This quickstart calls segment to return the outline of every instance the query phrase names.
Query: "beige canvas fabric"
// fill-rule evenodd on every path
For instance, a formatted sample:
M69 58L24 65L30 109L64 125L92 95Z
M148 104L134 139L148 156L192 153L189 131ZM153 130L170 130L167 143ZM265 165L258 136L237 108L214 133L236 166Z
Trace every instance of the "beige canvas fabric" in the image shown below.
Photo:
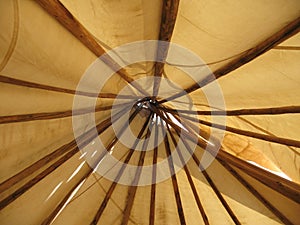
M50 224L91 224L101 204L113 182L95 172L82 179L91 169L80 153L76 152L63 163L59 163L60 157L68 157L66 152L42 163L38 169L32 171L14 184L1 187L6 181L58 149L73 141L72 112L74 94L28 86L27 82L75 91L83 74L98 57L37 3L30 0L0 0L0 122L0 152L0 224ZM137 187L127 224L149 224L152 219L155 224L183 224L181 214L187 224L205 224L195 195L199 198L209 224L278 224L287 223L300 224L298 213L300 209L300 152L299 147L276 143L226 131L221 144L224 151L256 167L259 172L261 168L274 176L274 188L236 165L227 162L239 175L239 180L216 159L203 174L191 157L186 166L176 173L176 177L182 210L178 205L174 188L174 180L170 178L155 185L156 191L154 210L151 214L151 185ZM194 52L207 64L211 71L216 71L275 34L300 16L300 4L299 0L253 1L235 1L181 0L171 41ZM300 44L300 35L296 34L248 63L216 80L221 88L227 110L274 108L300 105L300 78L299 74ZM61 4L85 27L102 48L107 51L124 44L144 40L155 40L159 38L163 1L143 1L139 0L123 1L84 0L80 1L61 0ZM300 125L300 112L274 115L239 115L226 117L226 126L255 133L299 141ZM97 224L122 224L132 186L117 183ZM174 67L172 58L166 57L165 71L166 77L183 89L195 84L183 71ZM153 76L154 62L141 62L124 68L131 79ZM43 113L67 112L69 116L12 122L4 122L3 118L9 116ZM118 94L127 83L116 73L104 86L102 92ZM196 110L211 110L202 89L187 94L193 101ZM137 135L147 118L140 114L132 121L131 130ZM118 143L113 153L117 159L123 160L130 148ZM107 145L115 134L110 128L99 137ZM97 123L109 118L110 110L94 114ZM166 148L162 143L158 148L158 162L166 158ZM97 107L109 106L113 103L112 99L98 98ZM144 164L152 165L154 151L147 151ZM49 169L56 162L57 168L39 180L36 176ZM129 163L137 166L141 152L136 151ZM17 192L35 179L39 181L21 193ZM209 127L192 122L208 134L212 131ZM194 152L199 158L204 150L198 146ZM83 85L87 91L94 84L91 80ZM202 120L211 121L211 116L199 116ZM55 215L50 221L46 219L51 215ZM287 188L292 186L293 195ZM170 87L161 85L165 91ZM280 187L283 178L286 183ZM9 77L15 80L8 83ZM7 204L7 198L13 200ZM77 147L73 142L72 149ZM224 200L229 207L224 206Z

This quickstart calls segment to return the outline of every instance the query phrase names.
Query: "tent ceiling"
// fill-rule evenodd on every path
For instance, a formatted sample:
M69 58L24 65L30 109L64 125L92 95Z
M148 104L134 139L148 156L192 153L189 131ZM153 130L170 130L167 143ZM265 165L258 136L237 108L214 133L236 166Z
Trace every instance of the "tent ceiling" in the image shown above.
M0 0L0 127L0 224L202 224L299 224L300 198L300 116L300 78L299 74L300 24L300 5L298 0L256 1L168 1L128 1L62 0L10 1ZM172 46L160 46L155 54L162 56L162 62L145 61L126 66L106 80L100 93L93 91L94 79L85 82L76 96L84 103L73 112L75 92L83 75L98 57L121 45L142 40L161 40L177 44L197 54L215 74L216 80L204 76L196 78L204 87L200 87L184 72L184 68L207 68L202 65L182 65L171 57ZM145 148L148 143L141 141L131 148L120 142L111 126L111 107L116 96L129 83L129 94L120 96L126 104L121 104L116 108L125 110L129 103L153 93L158 99L145 99L131 109L130 129L138 137L149 137L154 143L164 129L167 135L158 146L150 151L135 151L138 147ZM126 164L119 171L112 167L109 171L121 176L112 181L94 171L82 153L99 138L113 157ZM201 172L203 154L208 151L207 145L219 143L216 137L206 141L215 132L225 131L217 157L208 168ZM218 84L226 105L225 109L216 109L205 94L210 87ZM162 174L168 176L166 180L145 186L125 185L117 182L131 176L139 181ZM129 170L127 165L151 165L166 160L166 167L154 169L149 173ZM210 111L227 111L226 122L217 129L212 127L217 116L211 116ZM188 103L180 103L186 97L192 101L199 123L188 118L190 109ZM142 81L137 84L131 81L154 77L168 78L174 85L156 80L153 84ZM117 63L112 55L103 60L108 68L118 68L123 62ZM186 111L179 127L173 108ZM93 135L88 124L94 117L99 137ZM181 147L177 157L167 159L182 138ZM80 141L75 141L73 129L83 131ZM88 122L74 128L74 117ZM188 150L194 141L198 145L192 157ZM96 112L93 117L89 104L95 98ZM195 127L201 128L200 137L192 132ZM126 135L129 130L120 128L116 131ZM120 111L116 120L120 120L126 111ZM187 155L191 157L185 164L181 159ZM169 93L168 99L160 97L161 93ZM140 113L139 108L143 103L145 108ZM146 43L141 50L147 52ZM185 127L179 136L180 126Z

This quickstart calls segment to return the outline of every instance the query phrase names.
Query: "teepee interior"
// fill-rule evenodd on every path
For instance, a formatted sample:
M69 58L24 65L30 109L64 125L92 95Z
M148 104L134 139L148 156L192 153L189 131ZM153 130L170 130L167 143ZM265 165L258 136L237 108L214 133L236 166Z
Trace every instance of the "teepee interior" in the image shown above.
M191 225L206 224L300 224L300 33L300 0L243 0L239 1L201 0L0 0L0 211L0 225L65 224L69 225L96 224L148 225L183 224ZM176 52L184 48L194 56L201 57L201 62ZM152 59L131 63L127 59L135 58L139 53ZM148 48L154 42L155 52ZM92 71L96 79L87 76Z

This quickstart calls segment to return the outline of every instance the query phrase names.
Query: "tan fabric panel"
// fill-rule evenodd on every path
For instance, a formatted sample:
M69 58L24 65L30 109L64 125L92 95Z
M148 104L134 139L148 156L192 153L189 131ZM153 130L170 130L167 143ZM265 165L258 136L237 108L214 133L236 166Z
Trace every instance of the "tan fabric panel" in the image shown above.
M1 136L0 158L3 159L1 165L1 182L37 161L58 148L74 140L74 137L71 117L61 118L63 119L44 120L19 123L0 124L0 138ZM95 123L99 122L97 118ZM98 117L99 112L95 115Z
M209 223L212 224L234 224L234 223L224 207L223 206L216 195L204 176L201 172L198 166L192 158L187 165L189 170L190 170L193 180L194 183L196 187L199 198L206 214L208 218ZM200 159L199 154L198 157Z
M106 49L113 48L126 43L142 40L150 40L158 38L161 15L161 1L156 0L151 2L147 1L134 0L129 2L127 1L98 1L96 2L92 0L86 1L83 0L74 2L69 0L63 0L62 2L74 15L94 36L98 38L100 42Z
M84 170L86 171L87 167L83 167L83 168L75 177L68 181L68 178L72 176L77 167L82 163L82 160L79 160L79 154L77 154L64 164L38 183L28 191L16 200L1 211L1 223L4 224L39 224L53 211L56 206L62 199L66 194L76 183L82 177Z
M279 115L270 115L238 116L239 117L232 116L228 116L226 119L228 126L233 126L239 128L257 132L258 133L263 133L280 137L293 139L297 140L298 136L297 131L299 128L300 123L299 122L300 118L300 114L281 114Z
M21 1L0 1L0 56L0 74L18 79L75 90L83 74L96 58L89 50L34 1ZM172 41L194 51L208 63L227 59L209 66L213 70L219 68L230 60L246 50L250 49L298 17L300 12L299 0L257 1L209 1L181 0L176 24ZM227 109L256 108L300 105L299 51L286 48L275 48L239 69L218 80L223 92ZM91 33L106 50L130 42L141 40L158 39L162 2L158 0L152 1L104 1L84 0L78 1L62 0L63 4ZM2 182L74 138L71 117L58 119L5 124L0 125L0 182ZM86 172L90 170L82 155L78 153L0 212L0 224L40 224L55 208ZM225 169L215 160L207 171L234 213L242 224L280 224L279 219L271 212ZM241 158L251 160L284 172L296 182L300 181L299 171L300 167L299 150L234 134L230 136L226 135L223 143L231 152L235 152ZM31 113L63 111L72 109L73 99L72 95L0 83L0 116ZM53 224L87 224L92 221L113 182L94 173L87 178L73 198L59 214ZM288 115L231 117L227 119L227 125L250 131L294 139L299 139L300 115ZM234 224L234 222L193 160L191 159L187 165L201 202L211 224ZM156 185L155 213L155 224L180 224L179 216L171 178ZM118 183L100 219L98 224L120 224L123 218L130 187ZM176 175L184 213L187 224L204 224L185 172L182 168ZM298 205L237 170L251 184L294 223L299 223L297 216L300 209ZM151 185L137 188L128 224L148 224L150 212L150 199ZM127 74L136 79L148 75L153 75L153 63L143 62L126 67ZM167 64L165 68L167 76L182 87L187 87L194 82L185 73ZM116 74L104 84L103 92L117 93L126 83ZM190 95L198 109L206 109L207 99L203 92L200 90ZM129 148L119 143L115 147L112 155L123 162ZM139 114L129 127L135 135L140 131L146 118ZM1 195L1 199L10 194L49 165L32 174L23 181ZM100 138L107 146L115 136L113 131L110 127ZM299 47L300 34L279 45ZM166 155L164 144L159 144L158 161L165 159ZM102 121L109 116L110 111L96 113L96 122ZM141 154L136 150L128 164L137 165ZM90 91L94 86L94 80L88 80L83 86L84 91ZM152 164L153 150L146 153L145 164ZM96 105L111 105L112 101L99 99ZM151 84L145 83L142 88L152 91ZM162 92L172 89L167 85L161 85ZM82 116L82 122L90 120L90 116ZM168 174L169 171L160 168L159 173ZM84 101L80 107L85 107L91 99ZM249 151L243 152L243 145L247 145ZM197 156L200 156L201 149L197 147ZM200 117L210 122L210 117ZM187 105L181 104L182 109L187 109Z
M224 132L224 136L222 140L222 145L223 149L233 155L243 159L247 161L250 161L263 167L273 171L274 172L278 172L282 173L284 168L294 172L291 173L296 174L296 170L295 167L291 166L288 167L289 164L285 164L283 159L280 165L278 161L274 156L274 153L271 151L275 148L272 148L273 144L259 139L255 139L250 137L241 135L235 133L224 131L219 129L215 129L219 132ZM211 131L211 128L201 125L200 128L200 135L204 138L208 138ZM285 151L285 155L289 155L288 154L296 156L297 155L296 151L292 148L290 148L291 152L287 152L288 147L284 145L274 144L278 149L281 145ZM232 127L247 131L252 130L247 126L233 126L229 122L228 124ZM271 157L269 157L268 152L263 148L263 144L269 147ZM227 117L227 122L231 118ZM195 127L198 124L193 123ZM285 167L279 166L284 164ZM287 160L290 157L286 156ZM247 125L246 123L242 125ZM297 166L297 163L294 164Z
M2 116L24 114L31 114L45 112L56 112L63 111L72 110L73 96L69 94L59 93L42 90L31 88L17 86L9 84L0 83L0 113Z
M47 120L22 123L4 124L0 126L1 148L0 155L1 153L1 182L28 166L40 159L44 156L72 140L73 138L71 122L71 118L65 118L67 119Z
M179 187L180 197L181 197L182 205L185 217L185 220L187 224L204 224L203 219L198 207L193 193L189 182L187 178L186 173L184 169L181 170L181 171L177 173L177 179Z
M53 224L65 224L66 220L71 224L84 224L92 221L105 195L105 192L111 183L111 182L101 178L101 186L96 183L96 180L99 179L99 176L94 176L95 174L90 176L87 179L73 198L65 208L59 215L56 219Z
M226 133L224 138L223 141L222 145L224 149L234 155L243 159L260 165L273 171L280 172L282 171L264 154L262 150L253 145L249 139L249 138L229 133Z
M298 63L300 55L300 51L284 51L272 50L266 53L262 56L247 64L226 76L218 80L223 92L227 108L231 109L246 108L273 107L293 105L299 105L299 89L300 79L298 75Z
M174 193L171 179L169 179L156 185L156 199L164 200L156 202L155 209L155 224L162 224L167 223L176 224L180 224Z
M268 52L256 59L240 68L221 78L217 81L222 89L227 109L256 108L285 106L292 105L298 105L299 101L299 84L298 67L299 51L295 50L283 50L275 49ZM290 39L295 45L299 46L299 34ZM202 99L198 97L198 90L192 94L192 95L195 102L200 102ZM282 44L289 43L289 40L288 40Z
M287 115L267 116L247 116L240 118L242 119L227 118L227 123L229 126L236 127L241 129L269 135L275 135L279 137L289 138L296 140L298 139L299 120L299 116L296 114L285 114ZM290 177L293 181L299 182L299 149L297 148L274 143L270 143L266 141L256 139L228 133L228 134L238 136L244 141L246 140L254 147L261 152L270 160L280 169ZM242 154L238 156L243 158Z
M99 220L98 224L106 223L109 224L120 224L123 215L123 211L125 207L126 199L126 194L128 190L128 186L118 185L117 185L103 213L103 214ZM97 209L99 208L102 202L103 201L99 201L98 203L99 207ZM107 189L111 186L108 186L104 189L108 188ZM100 181L100 185L102 186L101 183Z
M157 0L149 2L137 0L128 2L129 1L99 1L96 5L94 1L75 1L64 0L62 2L71 12L92 34L104 49L108 51L121 45L137 41L148 40L154 40L158 39L160 26L161 12L161 8L162 2ZM126 68L127 73L131 76L136 78L141 77L141 75L149 74L153 67L153 63L148 62L146 63L141 63L138 65L132 65ZM114 88L111 84L109 88ZM122 19L126 16L126 20Z
M157 0L151 2L136 0L128 2L129 1L98 1L97 4L93 1L77 1L77 2L66 0L61 1L71 12L93 35L104 49L110 50L121 45L137 41L158 39L160 26L161 12L161 8L162 2ZM135 65L133 68L126 68L126 71L133 77L137 77L141 73L150 73L153 66L153 63L145 63L145 65L141 67Z
M151 186L145 186L143 187L138 187L136 193L134 200L134 201L131 212L130 217L132 220L132 224L149 224L150 206L150 202Z
M295 50L274 49L224 77L220 78L218 81L223 91L227 110L235 109L262 108L299 105L300 87L298 72L299 51ZM227 125L249 131L293 139L297 140L299 131L299 119L297 114L284 114L282 115L271 115L241 116L227 117ZM243 140L249 139L254 148L260 151L280 169L295 181L299 182L299 164L298 149L282 145L267 142L247 137L239 137ZM281 46L299 46L299 34L281 44ZM196 91L193 95L194 102L201 102L203 98ZM208 117L200 117L203 119L208 119ZM239 146L239 142L235 145Z
M269 1L265 2L261 1L256 2L250 1L237 2L209 1L198 1L181 1L173 37L172 41L192 50L202 58L207 63L213 62L237 55L251 48L271 35L299 16L299 12L300 6L298 0L292 1ZM214 70L225 63L220 63L210 67Z
M183 64L174 64L177 62L168 62L179 66L175 66L166 64L164 68L165 75L164 73L163 75L168 79L175 83L175 88L171 88L174 86L168 87L168 88L172 90L176 90L176 88L182 88L181 89L187 88L192 84L200 80L206 76L207 75L206 70L196 74L196 73L191 74L196 77L197 75L201 77L195 79L192 79L189 75L182 71L182 69L186 69L183 67L184 68L179 67ZM201 99L197 102L199 102L204 99L203 98L201 91L201 90L198 91L197 92L197 101L199 97ZM170 91L169 95L175 94ZM164 87L160 87L161 90ZM179 89L178 93L181 90ZM173 82L172 85L174 85Z
M0 74L33 82L66 88L75 89L79 80L86 69L96 57L61 25L44 11L38 4L33 1L19 1L19 13L20 23L18 33L18 38L14 52L5 68ZM1 13L3 16L6 15L5 21L13 21L13 15L6 13ZM4 4L0 11L9 11L5 8L12 7L8 4ZM1 30L5 30L4 26Z
M245 180L249 182L261 195L265 198L291 221L295 224L299 224L300 220L298 214L300 209L300 205L289 199L285 197L273 190L262 184L256 180L246 174L240 170L236 168L234 169L239 172Z
M18 35L18 24L19 18L18 9L18 5L17 1L1 1L0 4L1 13L0 20L0 26L2 31L6 31L7 32L2 32L0 37L0 48L2 49L0 52L0 71L2 71L9 59L14 49Z
M210 166L207 171L216 185L219 191L220 191L234 213L242 224L252 224L256 223L261 224L281 224L281 221L271 212L254 196L243 186L221 165L215 160Z

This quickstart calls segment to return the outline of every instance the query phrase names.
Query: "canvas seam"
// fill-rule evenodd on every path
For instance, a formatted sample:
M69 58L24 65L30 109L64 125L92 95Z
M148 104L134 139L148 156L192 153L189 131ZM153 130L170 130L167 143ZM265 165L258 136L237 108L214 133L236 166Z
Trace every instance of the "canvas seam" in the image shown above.
M11 57L13 53L16 46L17 41L18 37L19 29L19 9L18 0L13 0L14 16L14 22L13 33L12 38L5 56L0 65L0 71L1 71L5 68Z

